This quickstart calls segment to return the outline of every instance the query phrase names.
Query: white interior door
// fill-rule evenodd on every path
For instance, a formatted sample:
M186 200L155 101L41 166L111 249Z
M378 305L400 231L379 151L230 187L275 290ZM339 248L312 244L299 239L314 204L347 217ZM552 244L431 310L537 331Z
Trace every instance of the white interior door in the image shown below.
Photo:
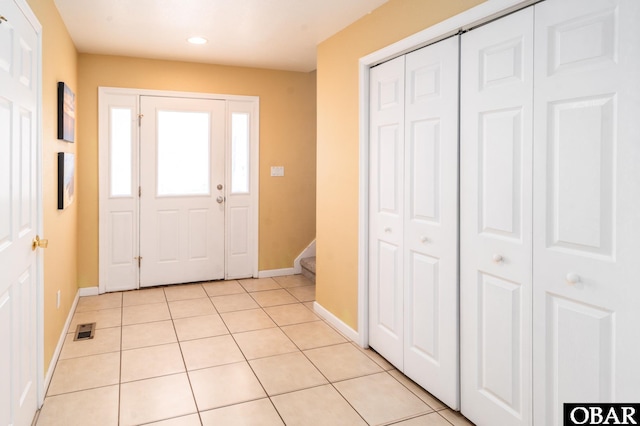
M142 122L141 126L140 205L140 286L148 286L219 279L224 279L225 251L225 222L225 176L224 172L225 160L224 148L225 134L225 100L214 100L142 96L141 101Z
M377 66L371 70L370 155L369 315L369 344L409 377L453 408L459 406L458 369L458 68L458 38L454 37Z
M403 259L404 225L404 137L405 57L401 56L371 69L370 76L370 160L369 211L369 344L401 371L404 366L404 285Z
M640 84L640 3L636 0L566 0L544 2L536 6L535 32L536 58L535 72L534 219L534 351L535 418L538 425L562 425L562 403L613 402L640 402L640 310L637 305L640 300L640 245L638 241L640 234Z
M531 353L532 303L532 178L533 8L528 8L464 34L461 43L461 188L460 211L461 348L461 384L462 412L477 424L522 425L530 424L532 407Z
M30 425L37 408L37 351L41 350L37 337L37 254L31 248L38 228L37 149L38 92L37 65L40 60L37 33L17 5L12 0L0 0L0 15L7 20L0 20L0 127L0 346L0 425Z
M452 408L459 408L458 297L458 37L453 37L406 55L406 68L404 176L404 228L403 251L404 288L404 373Z

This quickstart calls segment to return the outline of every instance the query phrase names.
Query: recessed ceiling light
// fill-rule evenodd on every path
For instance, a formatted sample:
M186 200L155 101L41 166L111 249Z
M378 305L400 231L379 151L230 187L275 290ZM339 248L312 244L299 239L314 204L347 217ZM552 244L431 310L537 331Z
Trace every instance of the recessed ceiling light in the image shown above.
M207 43L207 39L206 39L202 37L194 36L195 37L190 37L187 41L192 44L203 44Z

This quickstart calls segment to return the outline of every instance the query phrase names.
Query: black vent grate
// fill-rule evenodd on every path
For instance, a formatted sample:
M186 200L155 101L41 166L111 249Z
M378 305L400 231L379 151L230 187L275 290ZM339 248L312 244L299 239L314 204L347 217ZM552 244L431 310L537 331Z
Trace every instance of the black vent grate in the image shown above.
M94 334L96 323L92 323L84 324L79 324L77 327L76 332L74 337L74 341L83 340L88 340L94 338Z

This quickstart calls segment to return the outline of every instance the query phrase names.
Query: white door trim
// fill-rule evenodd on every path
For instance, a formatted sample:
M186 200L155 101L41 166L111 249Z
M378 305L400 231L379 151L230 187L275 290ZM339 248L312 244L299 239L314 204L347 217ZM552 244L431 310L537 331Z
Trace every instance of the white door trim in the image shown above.
M98 86L99 93L106 92L116 94L121 94L145 96L172 97L205 99L224 100L249 101L259 101L259 96L234 95L228 94L221 94L198 92L169 91L165 90L142 89L132 88L123 88L103 86Z
M255 106L252 110L251 133L251 162L250 167L251 203L253 214L249 222L250 229L249 234L257 237L250 240L251 248L253 254L252 265L253 278L258 276L258 240L259 196L258 192L259 180L259 96L253 96L218 94L195 92L168 91L130 88L99 87L98 92L99 113L107 105L103 105L100 99L108 95L148 96L223 100L227 102L227 109L230 101L250 103ZM99 173L99 273L98 293L102 294L107 291L106 285L105 266L107 264L106 251L102 241L106 241L102 224L106 210L102 205L107 200L108 174L103 163L103 155L107 152L105 147L108 142L108 128L98 126L99 139L98 143L99 161L98 167ZM227 128L227 140L229 129ZM225 228L225 233L229 231Z
M368 267L369 197L369 77L370 68L385 61L433 43L464 30L469 29L532 4L538 0L488 0L483 3L415 34L361 58L359 63L359 196L358 263L358 326L356 343L363 347L368 347L369 334L368 323L369 319L368 302L369 298L368 285Z

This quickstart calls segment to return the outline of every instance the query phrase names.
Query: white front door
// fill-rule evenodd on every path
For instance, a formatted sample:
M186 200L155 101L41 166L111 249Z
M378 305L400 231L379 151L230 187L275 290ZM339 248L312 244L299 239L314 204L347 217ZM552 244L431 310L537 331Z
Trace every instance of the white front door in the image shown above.
M141 143L140 184L141 188L140 205L140 286L147 286L208 280L223 279L225 272L225 172L225 100L215 100L142 96L141 101Z
M37 182L38 128L38 97L37 66L40 60L37 34L27 18L12 0L0 0L0 40L0 275L0 425L30 425L37 407L37 351L41 349L37 339L37 254L32 248L32 242L36 236L39 206Z
M534 326L533 330L535 409L536 425L562 425L563 403L616 402L624 403L640 401L640 203L640 55L640 3L636 0L565 0L543 2L536 6L535 32L536 60L535 70L534 217L533 259L534 265Z
M370 73L370 120L369 301L369 344L405 374L453 408L458 407L458 181L458 37L453 37L377 66Z
M482 424L509 425L525 425L530 423L532 408L531 352L532 248L532 107L533 85L533 8L531 7L464 34L461 41L461 128L460 151L461 190L460 207L461 387L462 412L473 421Z

